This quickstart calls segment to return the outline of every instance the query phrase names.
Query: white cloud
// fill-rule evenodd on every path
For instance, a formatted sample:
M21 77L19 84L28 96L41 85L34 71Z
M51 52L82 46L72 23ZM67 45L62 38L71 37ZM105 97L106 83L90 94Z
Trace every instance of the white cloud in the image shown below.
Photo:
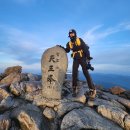
M110 74L108 73L113 74L117 74L126 75L130 75L130 66L129 65L125 65L113 64L92 64L93 68L94 66L94 71L90 71L90 72L95 73L105 73ZM70 69L67 70L71 71L72 65L73 64L69 65ZM82 71L81 65L79 68L80 71Z
M125 74L129 75L130 71L130 42L128 38L127 40L122 38L122 41L108 41L108 38L105 43L101 41L104 40L109 36L117 33L130 30L130 22L126 22L117 25L113 27L111 27L104 29L104 26L102 25L98 25L92 28L85 33L83 37L85 41L89 42L87 43L93 45L93 47L89 49L91 49L91 55L94 59L92 60L92 64L95 68L95 71L93 72L106 73L112 73L121 74Z
M19 29L7 26L0 25L0 29L5 38L3 41L5 42L3 47L1 43L0 51L1 61L0 65L0 69L4 70L7 67L16 65L20 65L22 66L24 70L36 71L40 71L41 70L40 59L44 50L48 48L49 48L48 44L43 44L43 39L36 34L31 32L32 33L25 31ZM127 73L130 72L130 69L128 65L120 65L119 61L121 60L121 62L126 63L125 59L126 59L128 53L123 53L128 51L115 51L114 49L114 53L109 47L110 53L106 54L101 52L95 53L100 55L93 57L96 58L96 62L93 64L95 68L95 72L114 72L118 73L125 72ZM118 32L126 30L130 30L129 28L130 24L123 23L114 27L105 29L104 31L101 31L103 25L98 25L94 27L87 32L86 32L84 36L87 40L92 41L89 43L95 43L100 40L107 37L108 36ZM69 56L69 64L68 69L71 70L72 68L72 62ZM112 64L112 59L109 63L107 60L111 57L112 57L114 62ZM126 43L128 44L125 44L125 48L126 48L130 47L130 43ZM120 54L124 54L119 58L115 58ZM124 43L120 48L122 49L124 47ZM1 34L0 39L4 37ZM114 47L114 44L109 44L110 46L113 45ZM101 62L97 60L102 59ZM106 47L108 50L108 46Z
M100 40L107 37L107 36L123 31L130 30L130 22L125 22L127 23L123 23L119 24L116 26L105 29L103 30L105 31L101 31L101 30L103 27L103 25L97 25L92 28L86 32L83 36L83 39L89 44L94 44Z
M111 73L122 74L126 75L124 74L129 74L130 70L130 66L128 65L122 65L124 66L117 64L96 64L94 65L95 71L93 72L104 73Z
M19 65L21 65L22 66L24 70L33 70L31 71L36 70L34 71L39 70L41 69L40 64L41 57L45 49L49 48L49 46L44 44L43 45L43 40L36 34L27 32L16 28L10 27L6 25L0 25L0 29L2 33L1 32L0 39L1 44L0 51L0 70L4 70L6 68L10 66Z
M3 36L4 38L5 36L4 43L1 43L5 45L2 47L1 45L0 51L6 53L11 53L11 55L16 55L17 53L23 55L23 52L27 53L26 54L30 53L37 54L35 55L40 54L47 48L49 47L47 46L46 46L42 43L42 39L35 34L20 30L20 29L15 28L3 25L0 25L0 29L3 34L0 37L1 40Z
M2 72L8 67L12 66L21 65L22 63L22 61L20 61L12 59L7 59L9 60L1 60L0 65L0 69Z
M4 71L7 67L14 66L18 66L16 65L22 66L22 69L25 73L25 71L32 72L40 72L41 70L41 64L39 63L35 63L30 65L26 64L23 62L18 60L12 59L11 59L7 61L1 61L0 66L0 71L3 72L4 72Z
M125 30L130 30L130 22L124 22L119 25L123 27L124 27Z

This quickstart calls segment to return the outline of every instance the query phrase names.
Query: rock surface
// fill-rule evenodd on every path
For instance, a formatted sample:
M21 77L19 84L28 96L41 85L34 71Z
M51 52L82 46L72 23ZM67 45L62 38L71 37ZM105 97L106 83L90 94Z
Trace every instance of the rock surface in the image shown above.
M42 88L41 83L40 81L25 81L20 83L18 82L12 83L10 86L10 90L14 95L19 96L21 95L24 96L27 94L32 93L38 90L41 90L41 86Z
M43 113L45 116L46 117L50 120L54 119L56 115L55 116L55 111L51 108L46 107L43 112Z
M98 113L101 113L101 115L111 120L112 120L118 124L122 127L124 128L125 127L124 122L125 116L129 113L127 113L121 109L117 107L113 107L102 105L100 106L98 106Z
M126 91L126 90L118 86L117 86L110 88L110 92L113 94L118 95Z
M55 108L57 108L57 112L59 117L63 116L63 115L72 110L78 108L83 107L83 104L76 102L64 102L66 103L62 103Z
M7 113L5 114L0 115L0 130L9 130L9 129L11 125L11 121L9 117L9 114Z
M106 105L104 106L116 107L120 108L124 110L126 110L126 108L121 104L115 100L108 101L103 99L97 98L92 102L91 103L90 105L88 101L88 106L92 106L91 107L95 106Z
M105 130L112 130L114 127L114 130L122 130L122 128L121 128L117 125L109 120L106 119L101 117L101 116L92 109L87 107L86 107L82 109L77 109L73 110L67 114L65 116L62 121L61 126L61 130L75 130L88 129Z
M111 94L109 93L103 92L103 95L105 95L105 98L108 100L116 100L117 101L129 109L130 109L130 100L120 97L116 95ZM103 98L104 98L104 97L103 96Z
M11 83L20 82L21 81L21 77L20 74L16 73L12 73L7 76L8 77L3 78L0 82L0 84L9 84L10 86Z
M13 97L13 96L4 89L0 88L0 112L2 112L6 110L7 110L12 107L14 102Z
M27 73L22 73L19 71L7 71L8 73L6 76L4 73L0 75L0 81L4 82L0 86L0 130L85 130L89 129L100 130L130 130L130 101L129 94L130 92L126 90L126 91L117 95L111 93L108 89L97 87L97 98L93 101L89 102L88 98L84 94L88 89L86 82L78 81L79 92L76 98L72 97L72 80L65 79L60 91L61 99L55 99L43 97L41 76L35 74Z
M11 74L12 73L21 73L22 71L22 66L14 66L12 67L7 67L9 68L5 69L4 74L7 76Z
M126 130L130 130L130 115L127 115L125 118L124 122L125 128Z
M26 106L24 106L24 105L17 108L13 110L11 114L11 118L14 119L18 120L19 123L22 130L48 130L48 128L47 128L43 118L42 115L41 111L35 106L31 104L26 104Z

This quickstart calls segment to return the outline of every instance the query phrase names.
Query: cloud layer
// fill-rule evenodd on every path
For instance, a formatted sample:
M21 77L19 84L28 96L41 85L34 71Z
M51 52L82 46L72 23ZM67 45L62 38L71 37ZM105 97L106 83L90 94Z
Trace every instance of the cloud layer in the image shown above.
M92 62L95 68L95 71L98 72L114 73L123 74L128 74L129 76L130 70L130 41L128 37L126 35L123 39L119 40L123 35L125 32L130 33L130 22L124 22L126 23L121 23L113 27L104 28L103 25L97 25L86 32L83 36L84 40L89 44L90 48L91 54L94 58L94 59ZM113 36L115 36L114 38L110 38Z
M29 33L24 31L22 31L19 29L18 29L3 25L1 25L0 28L1 32L0 39L1 48L0 46L1 65L0 68L5 68L2 64L3 63L9 66L17 64L17 65L21 65L25 67L25 69L35 69L37 68L39 70L37 67L40 67L40 62L41 56L45 49L49 48L47 47L45 47L41 41L38 40L41 38L39 38L34 34Z
M118 33L123 31L127 31L129 30L130 32L130 22L123 22L125 23L121 23L113 27L105 28L104 30L103 25L97 25L88 30L83 36L84 40L88 42L90 44L94 44L103 39L107 37L116 33Z
M95 25L97 26L91 28L83 35L83 39L89 43L91 55L91 56L95 58L93 59L92 63L95 68L95 72L110 73L129 74L130 72L130 66L129 68L130 62L130 43L129 39L123 41L119 41L114 38L115 39L108 39L108 37L118 34L120 35L120 33L124 31L125 32L130 31L130 23L128 22L126 23L122 23L117 25L113 27L109 27L107 28L102 25ZM31 33L14 27L11 27L7 25L0 25L0 45L1 43L0 54L1 58L0 69L4 69L9 66L18 65L19 65L23 66L24 70L33 72L35 71L39 72L41 71L41 67L40 62L43 51L48 48L52 45L47 43L43 45L43 38L37 34L32 32ZM72 67L72 58L71 60L69 56L69 64L68 69L70 70Z

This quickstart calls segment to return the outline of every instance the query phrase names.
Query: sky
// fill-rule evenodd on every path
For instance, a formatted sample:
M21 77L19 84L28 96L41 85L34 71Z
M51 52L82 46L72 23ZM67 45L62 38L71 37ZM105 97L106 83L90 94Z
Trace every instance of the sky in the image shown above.
M129 16L130 8L130 0L0 0L0 72L3 72L5 68L12 66L19 65L23 66L23 72L40 73L41 71L41 57L44 51L48 48L52 47L56 45L61 45L65 47L67 42L69 41L68 35L69 29L76 29L78 37L80 37L87 43L90 48L90 52L92 57L94 58L91 63L95 70L95 71L91 73L108 73L126 75L130 75L130 14ZM72 60L69 52L68 56L69 62L68 66L68 70L71 70L72 66Z

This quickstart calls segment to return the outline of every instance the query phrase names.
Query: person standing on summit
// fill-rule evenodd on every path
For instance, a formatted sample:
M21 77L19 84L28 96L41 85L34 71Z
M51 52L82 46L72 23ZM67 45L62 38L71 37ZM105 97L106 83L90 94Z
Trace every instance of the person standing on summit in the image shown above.
M69 32L69 36L67 36L71 39L70 40L66 45L66 48L65 48L60 45L59 46L63 48L66 52L67 53L69 53L71 49L72 51L71 57L73 58L72 76L72 86L73 92L72 96L75 97L76 97L77 93L77 83L78 71L79 65L81 65L83 73L87 81L89 88L89 97L94 99L96 95L96 90L89 73L88 70L88 65L89 61L93 58L90 57L89 48L82 39L77 37L76 31L73 29L72 28ZM91 67L90 63L89 66L90 67Z

